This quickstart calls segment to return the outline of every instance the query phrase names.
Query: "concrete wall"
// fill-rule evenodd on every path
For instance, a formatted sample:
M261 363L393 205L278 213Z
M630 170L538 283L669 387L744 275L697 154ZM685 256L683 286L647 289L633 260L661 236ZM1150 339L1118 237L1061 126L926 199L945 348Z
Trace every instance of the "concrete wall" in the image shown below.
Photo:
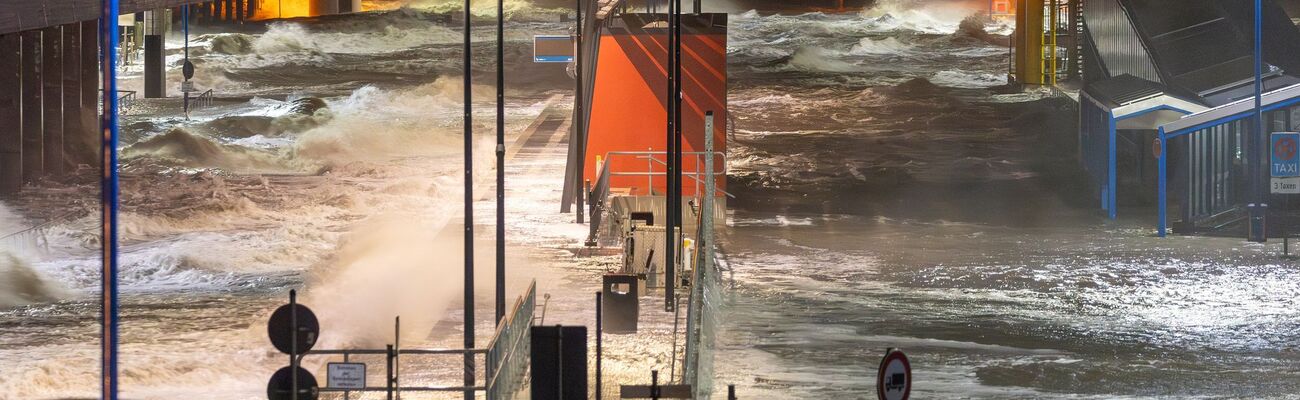
M49 177L58 177L81 165L96 166L98 153L89 144L98 142L97 102L98 96L98 52L96 22L68 24L41 29L0 35L0 195L15 193L25 184Z

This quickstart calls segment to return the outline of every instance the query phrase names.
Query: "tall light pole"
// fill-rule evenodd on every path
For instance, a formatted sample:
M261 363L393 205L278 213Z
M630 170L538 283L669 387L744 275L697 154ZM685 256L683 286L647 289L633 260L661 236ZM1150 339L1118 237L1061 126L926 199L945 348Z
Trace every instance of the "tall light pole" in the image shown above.
M474 317L474 257L473 238L473 169L472 146L473 139L472 118L472 77L471 16L471 0L464 0L463 73L464 113L463 117L464 129L464 275L464 346L465 350L475 348ZM474 399L475 369L474 354L466 352L464 356L464 398L470 400Z
M1249 137L1249 155L1251 168L1248 168L1251 200L1248 205L1249 213L1249 229L1248 240L1255 242L1265 242L1267 238L1266 222L1267 216L1267 199L1264 190L1264 171L1263 166L1267 136L1264 130L1262 111L1262 72L1263 67L1262 50L1262 0L1254 0L1254 50L1255 94L1255 114L1253 120L1253 130Z
M504 318L506 305L505 298L505 210L504 195L505 173L505 110L504 99L505 95L504 66L504 0L498 0L497 40L497 120L496 169L497 173L496 192L496 310L495 322L499 325Z
M666 43L667 49L666 56L668 61L666 70L667 82L665 105L667 112L665 158L666 163L665 190L665 252L664 264L665 310L670 311L674 310L675 286L675 266L676 214L681 213L676 208L676 203L673 199L680 196L675 190L675 175L676 168L674 148L676 143L675 116L677 111L675 98L675 62L674 51L676 43L673 26L676 21L673 17L676 10L675 0L668 0L666 33L667 37Z
M118 38L117 17L120 9L119 0L102 0L99 28L100 61L103 87L102 95L101 128L102 137L101 146L102 157L101 172L102 252L101 352L102 356L101 373L101 400L114 400L118 399L118 336L119 326L118 309L119 305L117 276L118 270L118 239L117 235L119 190L117 145L118 139L116 65Z

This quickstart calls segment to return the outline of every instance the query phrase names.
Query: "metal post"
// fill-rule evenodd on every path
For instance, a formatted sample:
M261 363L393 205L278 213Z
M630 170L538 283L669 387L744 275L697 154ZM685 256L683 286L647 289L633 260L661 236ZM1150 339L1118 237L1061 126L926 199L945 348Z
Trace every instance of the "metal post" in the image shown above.
M467 350L475 347L474 319L474 297L473 198L473 167L472 148L473 140L472 117L472 87L471 4L470 0L464 0L463 58L464 134L464 283L464 348ZM475 361L472 353L466 352L464 356L464 398L468 400L474 398L473 388L475 380Z
M657 400L659 397L660 392L658 382L658 370L652 370L652 382L651 386L650 391L651 398ZM671 8L671 2L670 5Z
M668 0L667 30L666 28L668 50L666 54L668 67L666 71L667 83L666 97L665 101L667 112L667 126L665 154L666 158L665 224L665 259L664 263L665 275L665 311L673 311L674 304L675 286L672 282L675 278L675 225L677 220L674 216L677 212L674 196L680 196L674 189L675 164L674 160L675 132L674 128L676 108L674 99L675 87L674 82L675 74L673 51L675 45L673 25L674 21L672 17L675 5L674 0Z
M732 384L728 386L728 400L736 400L737 398L735 392L735 386L736 385Z
M182 17L184 41L184 61L189 63L189 15L190 5L187 4L182 7ZM189 116L189 100L190 94L188 90L182 90L183 94L183 109L187 119ZM188 82L188 78L184 80Z
M595 379L596 383L596 389L595 400L602 400L602 354L603 349L602 345L603 335L602 322L603 318L602 309L602 291L596 291L596 362L595 360L596 371Z
M100 61L103 87L101 121L102 136L101 147L102 158L101 181L102 242L103 250L102 266L101 385L101 400L114 400L118 399L118 333L119 329L118 310L119 305L117 276L118 270L118 238L117 234L119 193L117 141L118 137L116 63L118 40L117 18L119 11L119 0L102 0L99 30Z
M393 374L392 380L396 397L400 399L401 388L400 383L400 356L401 352L400 339L400 316L395 317L393 354L392 368Z
M1262 143L1265 137L1262 114L1262 70L1263 66L1262 55L1262 0L1255 0L1254 31L1255 113L1253 120L1254 130L1249 134L1248 149L1248 162L1250 166L1247 170L1250 175L1250 202L1248 206L1250 218L1248 240L1255 242L1263 242L1267 241L1266 222L1267 201L1263 192L1264 185L1261 164L1264 153Z
M393 373L394 361L394 346L390 344L386 348L387 352L386 357L386 391L388 400L393 400L394 396L394 377Z
M584 209L583 209L585 194L582 187L585 173L586 139L584 105L585 105L583 89L584 84L583 77L583 45L582 0L575 0L575 34L576 40L575 69L575 120L572 125L574 134L570 139L578 141L576 145L579 150L575 168L577 176L573 183L577 186L576 201L577 205L576 216L576 223L584 223Z
M1158 157L1158 188L1157 199L1158 213L1158 237L1165 237L1167 234L1167 155L1168 151L1166 138L1164 128L1160 127L1157 133L1161 151Z
M495 321L498 326L504 318L506 310L505 279L506 270L505 265L505 206L504 200L505 170L505 111L504 36L504 0L498 0L497 39L497 119L496 169L497 173L496 192L496 274Z
M1106 115L1108 123L1108 176L1106 193L1103 201L1106 205L1109 219L1115 220L1117 216L1117 146L1117 132L1116 123L1113 112L1108 112Z
M350 354L345 352L343 355L343 362L345 363L349 363L350 361ZM343 396L344 400L350 400L350 391L346 390L345 389Z
M297 400L299 391L298 371L299 365L299 359L297 351L298 345L297 339L299 328L297 319L296 296L296 290L290 290L290 329L291 343L290 354L291 376L291 399Z
M683 212L682 195L683 180L682 161L683 152L682 121L682 62L681 53L682 47L681 14L683 9L681 0L672 0L675 4L673 16L673 65L674 71L673 75L674 131L673 137L675 142L673 149L674 172L673 176L674 194L673 200L675 213L670 216L676 221L674 227L682 230L683 224L682 216ZM675 247L674 255L675 257L671 263L673 272L668 278L677 278L675 270L682 255L681 243L680 239L674 239L670 244ZM672 284L674 288L676 283L675 279ZM678 306L674 303L674 309Z

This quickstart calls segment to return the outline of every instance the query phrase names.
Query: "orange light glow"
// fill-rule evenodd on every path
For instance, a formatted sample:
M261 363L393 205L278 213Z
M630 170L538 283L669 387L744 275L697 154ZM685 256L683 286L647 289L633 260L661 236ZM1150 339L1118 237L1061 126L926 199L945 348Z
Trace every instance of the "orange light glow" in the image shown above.
M320 15L320 11L315 9L313 0L263 0L258 3L258 8L254 15L253 20L262 20L282 18L307 17Z

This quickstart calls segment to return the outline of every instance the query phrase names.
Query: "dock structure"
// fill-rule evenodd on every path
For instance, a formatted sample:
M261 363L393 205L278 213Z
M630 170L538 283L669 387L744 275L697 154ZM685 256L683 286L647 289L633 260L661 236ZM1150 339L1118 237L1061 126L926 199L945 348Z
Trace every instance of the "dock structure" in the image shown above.
M1148 1L1126 0L994 0L990 2L989 16L1006 19L1005 9L1013 13L1016 27L1011 39L1008 79L1016 84L1050 86L1060 90L1079 103L1078 155L1100 210L1108 219L1118 219L1120 207L1152 208L1157 234L1163 236L1170 230L1182 234L1236 235L1251 231L1252 241L1281 233L1266 223L1270 215L1297 214L1282 196L1269 194L1268 138L1271 133L1300 130L1300 122L1293 121L1294 99L1300 97L1300 32L1277 0L1259 0L1259 40L1255 40L1256 0L1168 0ZM1259 108L1259 122L1252 121Z
M46 177L59 177L82 166L98 168L100 125L98 116L99 92L103 86L99 76L99 27L101 4L100 0L70 0L48 1L0 0L0 195L15 194L25 185ZM120 16L116 23L139 36L128 41L144 49L145 92L140 94L130 91L118 91L119 102L126 103L138 97L159 98L168 96L165 67L165 35L182 16L179 7L190 7L192 20L240 22L244 20L329 14L361 10L360 0L285 0L273 2L262 0L120 0Z
M1189 234L1244 234L1247 227L1263 225L1264 215L1252 222L1247 220L1251 205L1273 204L1273 214L1293 211L1278 208L1280 197L1267 194L1268 171L1267 138L1271 132L1294 131L1300 124L1293 116L1300 98L1300 32L1276 1L1262 0L1260 86L1256 87L1255 41L1249 33L1256 29L1254 0L1214 1L1210 0L1166 1L1094 0L1084 3L1083 85L1080 97L1080 156L1106 216L1115 219L1122 204L1155 206L1158 234L1164 235L1169 225L1167 207L1176 206L1174 232ZM1263 129L1256 129L1250 121L1256 110L1255 94L1262 93Z

